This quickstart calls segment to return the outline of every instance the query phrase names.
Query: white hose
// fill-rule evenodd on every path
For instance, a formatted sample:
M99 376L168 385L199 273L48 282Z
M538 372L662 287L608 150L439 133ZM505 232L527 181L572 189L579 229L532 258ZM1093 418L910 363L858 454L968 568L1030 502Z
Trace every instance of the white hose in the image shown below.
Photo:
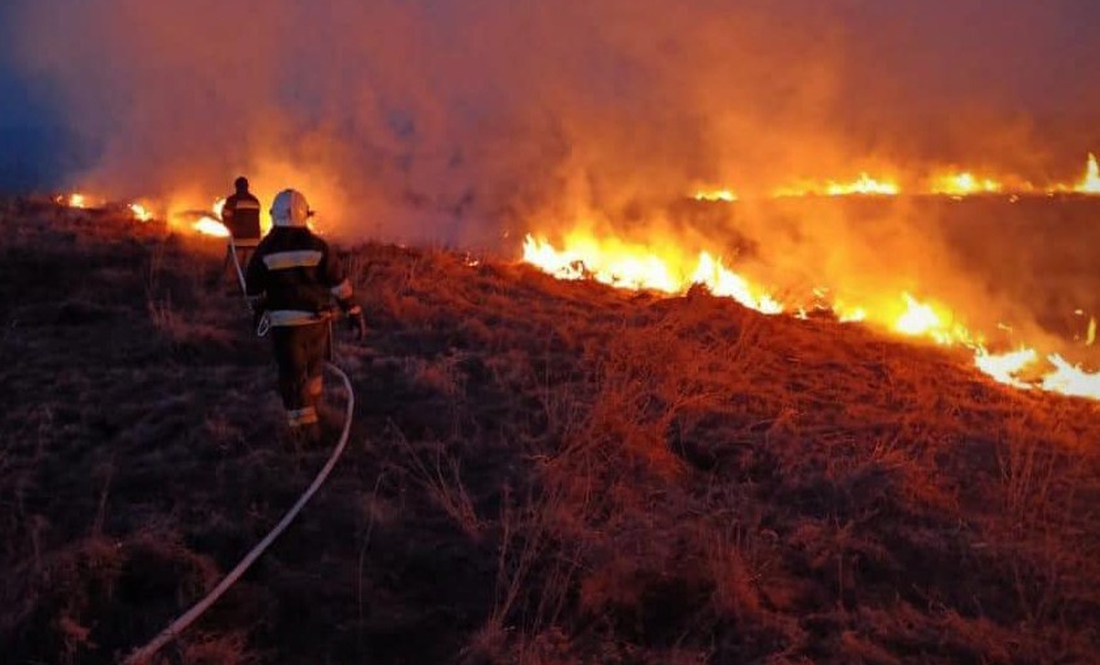
M346 387L348 394L344 425L338 443L324 466L307 489L282 519L221 581L215 588L189 610L178 618L146 645L134 651L123 661L121 665L136 665L144 662L166 644L175 638L194 622L244 574L254 562L293 521L302 509L326 480L345 449L349 437L355 400L350 380L344 372L333 364L326 362L326 367L338 375Z

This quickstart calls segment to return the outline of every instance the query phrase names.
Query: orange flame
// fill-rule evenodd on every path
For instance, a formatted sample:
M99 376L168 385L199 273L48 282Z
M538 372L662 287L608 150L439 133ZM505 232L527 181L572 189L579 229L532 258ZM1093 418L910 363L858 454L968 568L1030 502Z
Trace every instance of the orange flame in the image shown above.
M1001 354L990 354L981 348L975 356L975 363L979 370L1001 383L1023 389L1031 388L1028 384L1016 378L1023 369L1037 360L1038 356L1034 349L1026 348L1017 351Z
M693 197L696 201L709 202L733 202L737 201L739 197L733 190L727 189L716 189L714 190L700 190L695 193Z
M938 311L932 305L920 302L908 293L903 293L902 297L906 305L906 310L893 322L893 330L904 335L929 338L942 345L948 346L956 343L971 346L977 345L969 331L959 324L949 323L944 319L950 318L948 314L942 311Z
M766 314L776 314L783 311L782 305L768 294L723 266L722 261L702 251L694 263L668 250L659 255L645 247L614 241L600 241L590 235L577 232L566 238L566 249L558 250L547 240L527 235L524 244L524 260L559 279L574 280L588 278L616 287L637 290L651 290L669 294L682 293L695 284L702 284L716 295L732 298L743 305Z
M218 198L211 208L214 216L204 216L193 224L192 228L199 233L216 237L225 238L230 236L230 232L221 220L221 214L224 208L226 202L226 198Z
M874 179L866 172L861 172L856 180L849 182L839 182L830 180L823 185L812 182L802 182L793 186L780 187L772 193L773 198L779 198L813 196L825 195L834 197L860 195L865 196L897 196L901 191L900 187L895 181Z
M1100 399L1100 372L1090 373L1070 363L1058 354L1053 354L1047 357L1049 361L1056 369L1043 377L1041 387L1045 390L1075 396Z
M144 223L153 219L153 213L147 208L141 204L137 203L130 203L128 207L136 220Z
M732 271L706 251L700 252L692 270L685 269L692 265L666 243L659 243L661 251L654 251L651 246L628 243L614 238L598 239L590 233L576 232L566 237L564 249L558 249L544 238L527 235L524 244L524 261L560 279L573 280L590 279L625 289L647 289L669 294L682 293L695 284L703 284L716 296L729 297L749 308L769 315L790 311L798 318L807 318L805 308L789 306L773 298L767 289ZM901 335L931 340L938 344L966 349L973 353L975 367L995 381L1019 389L1037 389L1100 400L1100 372L1089 372L1055 354L1046 357L1053 370L1033 371L1034 380L1025 380L1020 374L1039 362L1039 353L1034 349L1024 347L1009 353L995 354L988 352L981 336L970 331L942 306L919 300L909 293L901 293L901 307L884 306L877 309L838 301L824 303L841 322L865 321ZM817 288L813 295L818 303L828 297L828 288ZM1093 321L1090 339L1096 335Z
M1100 166L1095 155L1091 153L1088 156L1088 161L1085 174L1082 180L1073 188L1076 193L1100 194Z
M899 194L900 188L896 183L888 181L881 181L871 178L866 172L862 172L856 181L849 183L843 183L829 182L825 192L830 196L844 196L856 194L861 195L876 195L891 196Z
M1005 188L1001 183L990 178L978 178L968 171L963 172L943 174L933 178L930 193L935 194L957 196L965 196L980 193L996 193L1001 191Z

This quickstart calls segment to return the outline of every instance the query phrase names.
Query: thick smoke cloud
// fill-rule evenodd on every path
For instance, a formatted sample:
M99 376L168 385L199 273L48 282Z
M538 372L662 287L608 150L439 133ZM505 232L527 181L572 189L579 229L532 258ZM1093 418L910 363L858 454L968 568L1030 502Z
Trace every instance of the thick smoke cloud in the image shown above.
M581 225L666 237L671 232L688 247L723 241L735 233L757 244L756 272L780 284L802 275L836 285L872 283L944 289L963 301L989 298L985 281L960 280L952 265L935 225L904 205L870 227L854 222L838 209L792 219L762 209L700 229L669 218L667 204L702 185L729 185L745 193L765 192L800 179L852 179L865 169L912 180L951 163L1014 173L1037 182L1076 178L1087 149L1100 143L1100 89L1088 80L1100 48L1082 28L1100 20L1100 9L1081 2L980 1L771 0L600 0L430 2L425 0L183 0L153 3L145 0L17 0L10 7L11 44L19 70L57 86L68 122L99 159L78 180L91 190L115 196L152 195L185 206L221 193L238 172L248 173L264 197L287 185L304 189L332 229L346 237L377 237L486 246L514 252L521 232L551 232Z
M1074 35L1080 3L982 2L746 2L636 0L533 2L491 0L445 3L404 1L208 0L154 3L137 0L18 2L12 18L20 64L26 71L59 83L70 123L101 155L86 182L119 194L219 192L237 170L253 173L267 188L298 184L347 232L395 234L424 239L485 241L511 221L530 214L569 214L577 204L616 213L631 203L680 195L695 182L728 182L745 191L763 190L796 177L844 177L880 163L976 162L1006 165L1036 176L1079 168L1082 136L1038 124L1049 116L1095 118L1096 95L1085 82L1066 74L1097 54L1084 35Z

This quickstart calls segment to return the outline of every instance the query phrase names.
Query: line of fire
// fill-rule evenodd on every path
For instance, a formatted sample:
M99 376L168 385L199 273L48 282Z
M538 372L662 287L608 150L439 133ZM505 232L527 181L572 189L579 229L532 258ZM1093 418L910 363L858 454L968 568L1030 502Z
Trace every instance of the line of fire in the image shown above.
M814 285L807 293L792 293L786 285L761 282L741 273L724 258L721 247L700 248L694 254L672 237L620 237L600 235L582 225L560 234L557 243L535 229L526 233L522 245L522 260L562 280L590 279L619 288L680 295L699 285L717 296L731 298L744 306L767 315L786 315L801 318L828 316L840 322L869 325L883 332L970 351L974 367L995 381L1022 390L1035 389L1100 400L1100 370L1091 370L1057 352L1035 347L1011 334L1012 322L998 321L994 334L967 326L967 313L937 298L936 293L872 293L866 302L836 292L829 284ZM967 199L1056 206L1067 198L1100 196L1100 167L1094 154L1089 153L1084 173L1077 182L1036 184L1011 176L976 175L972 170L946 170L924 178L922 188L901 187L897 178L873 177L864 171L851 181L822 180L782 186L759 197L764 200L854 198L868 200L908 197L961 202ZM220 218L226 199L218 197L206 211L200 208L166 210L155 202L146 200L125 204L136 221L148 222L159 216L186 230L223 239L229 235ZM1096 345L1097 313L1074 307L1077 326L1070 338L1084 348ZM732 188L702 187L684 198L705 204L737 205L742 197ZM57 204L80 209L108 205L104 199L81 192L56 196Z

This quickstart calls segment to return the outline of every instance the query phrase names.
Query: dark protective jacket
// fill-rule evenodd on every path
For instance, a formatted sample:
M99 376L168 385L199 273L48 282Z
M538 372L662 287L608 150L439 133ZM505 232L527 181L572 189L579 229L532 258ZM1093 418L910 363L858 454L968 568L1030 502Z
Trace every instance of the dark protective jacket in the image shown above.
M222 218L223 222L235 240L257 240L261 237L260 220L261 207L258 199L247 191L236 193L227 198L222 211Z
M304 325L318 321L320 313L330 308L334 299L345 312L353 307L353 289L342 267L324 240L302 227L275 227L260 243L247 268L246 279L247 294L252 302L266 311L272 326Z

